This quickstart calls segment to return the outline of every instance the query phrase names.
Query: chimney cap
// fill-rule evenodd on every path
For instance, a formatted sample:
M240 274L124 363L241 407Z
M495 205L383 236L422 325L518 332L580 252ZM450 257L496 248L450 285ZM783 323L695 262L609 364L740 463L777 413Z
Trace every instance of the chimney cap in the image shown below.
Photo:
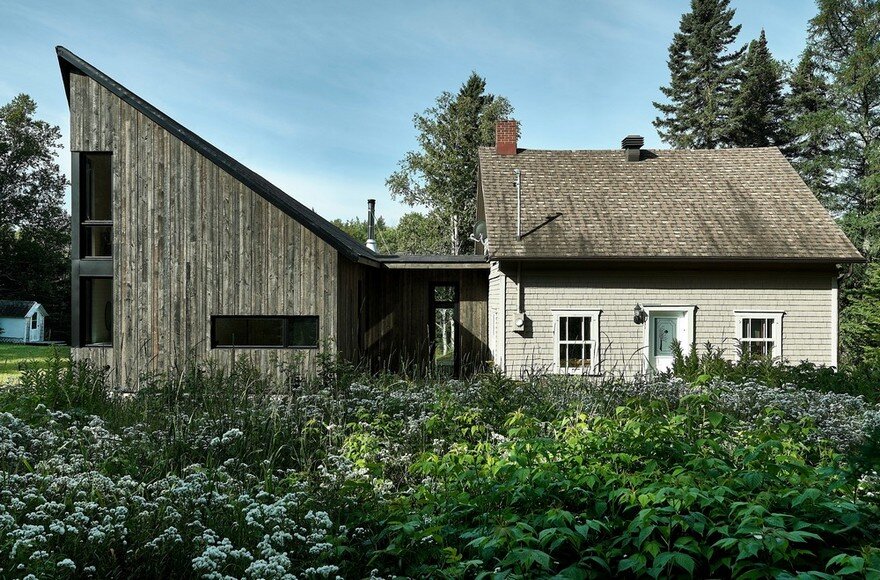
M623 149L640 149L644 144L644 138L639 135L628 135L623 139L621 144Z

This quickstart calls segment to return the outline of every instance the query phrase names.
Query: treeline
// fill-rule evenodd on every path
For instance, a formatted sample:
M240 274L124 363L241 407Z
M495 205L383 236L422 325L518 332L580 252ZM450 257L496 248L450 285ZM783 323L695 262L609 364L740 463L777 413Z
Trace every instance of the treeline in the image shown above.
M869 262L865 265L847 269L841 273L841 330L845 357L851 362L880 363L880 251L880 73L880 3L876 0L818 0L818 14L809 21L806 45L797 63L784 63L773 58L764 31L746 45L737 44L741 27L734 24L735 11L728 0L692 0L690 12L683 15L669 48L670 84L660 88L667 101L654 104L660 114L653 122L663 140L675 148L755 147L778 146Z

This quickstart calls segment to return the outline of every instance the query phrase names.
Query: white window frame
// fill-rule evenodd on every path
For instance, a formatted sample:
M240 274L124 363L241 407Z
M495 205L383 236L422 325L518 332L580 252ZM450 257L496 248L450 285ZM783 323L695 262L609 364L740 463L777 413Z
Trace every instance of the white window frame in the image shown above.
M735 335L738 341L739 347L736 357L738 361L742 358L743 342L772 342L771 359L783 359L783 324L785 313L784 311L776 311L748 310L746 311L734 311L735 319ZM742 324L745 319L758 319L773 320L774 324L774 336L771 338L758 339L746 338L742 336Z
M600 322L601 310L552 310L554 335L553 346L553 369L558 374L583 375L595 375L599 373L600 361ZM591 345L591 361L589 369L561 367L559 363L560 329L560 321L561 317L578 317L590 319L590 340L572 341L566 340L564 344L573 344L578 343Z

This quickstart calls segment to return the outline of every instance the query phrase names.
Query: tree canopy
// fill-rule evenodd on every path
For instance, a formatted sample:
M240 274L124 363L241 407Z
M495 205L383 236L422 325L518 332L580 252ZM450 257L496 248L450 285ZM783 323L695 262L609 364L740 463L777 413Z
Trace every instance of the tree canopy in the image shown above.
M70 308L70 266L69 261L70 219L63 207L63 199L67 181L56 162L57 151L60 147L60 129L36 118L36 105L30 97L22 94L0 108L0 254L3 258L3 267L0 271L0 297L8 299L36 300L46 307L54 338L67 334Z
M419 150L408 152L400 162L399 167L386 181L394 198L413 206L422 205L430 210L429 216L441 223L448 241L444 253L459 254L469 248L468 234L472 228L476 213L477 153L479 147L493 145L495 121L511 116L513 110L507 99L486 93L486 81L474 71L456 94L445 92L438 97L434 106L414 116L414 125L418 133Z
M731 23L736 10L729 7L729 0L691 0L691 11L681 17L679 31L675 33L669 51L670 84L659 89L669 99L667 103L653 103L660 114L653 122L661 138L675 148L713 148L730 143L731 119L733 103L733 89L736 85L738 69L744 48L730 50L742 27Z

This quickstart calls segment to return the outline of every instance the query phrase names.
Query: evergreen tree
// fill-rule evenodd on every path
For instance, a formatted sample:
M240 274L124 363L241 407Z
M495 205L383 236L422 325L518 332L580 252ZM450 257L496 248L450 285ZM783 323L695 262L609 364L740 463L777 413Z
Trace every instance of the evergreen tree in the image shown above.
M830 127L832 118L835 114L830 101L828 83L817 67L815 55L809 47L802 54L797 66L789 78L790 91L786 98L788 131L792 139L785 152L804 180L826 207L834 207L834 201L829 194L833 165Z
M790 140L785 115L786 111L783 93L783 68L773 57L768 47L764 30L762 30L758 39L752 41L749 45L739 75L740 82L733 100L731 118L731 138L734 145L742 147L786 146Z
M738 69L744 48L729 52L729 47L736 39L741 27L730 24L736 10L729 8L729 0L691 0L691 11L683 15L680 21L680 30L674 36L670 46L668 64L671 75L669 86L660 88L669 103L653 103L661 114L653 121L662 139L676 148L712 148L731 144L730 116Z
M402 199L406 204L427 206L432 216L443 224L448 242L448 253L458 254L471 247L467 237L472 228L475 215L477 162L477 150L479 146L493 145L495 121L510 116L512 108L506 99L485 93L485 80L474 72L455 95L446 91L438 97L435 106L414 117L420 150L408 152L397 169L386 181L393 197Z
M818 0L819 14L810 21L809 48L815 55L818 66L828 80L830 95L836 114L826 116L824 130L830 139L831 157L828 168L836 174L832 184L835 209L866 215L877 211L880 192L880 2L876 0Z

